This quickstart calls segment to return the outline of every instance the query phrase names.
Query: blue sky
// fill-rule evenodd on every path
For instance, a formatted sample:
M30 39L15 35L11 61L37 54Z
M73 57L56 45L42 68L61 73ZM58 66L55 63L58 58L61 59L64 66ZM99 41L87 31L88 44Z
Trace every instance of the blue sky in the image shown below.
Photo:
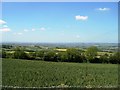
M37 3L29 2L20 2L12 3L14 2L5 3L5 1L2 5L2 17L0 20L0 30L2 33L2 38L3 42L100 42L105 43L103 42L111 43L118 42L118 11L117 2L106 3L104 2L76 2L75 3L71 2L56 3L50 2L44 2L46 3L40 2L35 2Z

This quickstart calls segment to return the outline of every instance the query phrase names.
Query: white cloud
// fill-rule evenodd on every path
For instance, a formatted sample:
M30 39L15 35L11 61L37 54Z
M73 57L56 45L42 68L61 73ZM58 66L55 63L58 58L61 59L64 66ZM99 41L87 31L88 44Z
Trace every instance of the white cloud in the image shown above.
M17 33L18 35L22 35L24 33Z
M97 8L97 10L102 11L107 11L111 9L109 8Z
M4 32L8 32L11 31L10 28L0 28L0 31Z
M43 27L41 27L40 30L45 31L43 30L47 30Z
M78 20L87 20L88 18L88 16L82 16L79 15L75 16L75 19Z
M2 20L0 20L0 25L2 25L2 27L0 27L0 31L5 32L10 32L11 30L6 24L6 22Z
M19 32L17 33L12 33L15 35L20 35L24 34Z
M6 22L2 20L0 20L0 25L5 24L6 24Z
M28 32L30 30L24 29L24 32Z
M9 27L7 25L3 25L4 29L5 28Z
M35 31L35 29L30 30L33 31Z

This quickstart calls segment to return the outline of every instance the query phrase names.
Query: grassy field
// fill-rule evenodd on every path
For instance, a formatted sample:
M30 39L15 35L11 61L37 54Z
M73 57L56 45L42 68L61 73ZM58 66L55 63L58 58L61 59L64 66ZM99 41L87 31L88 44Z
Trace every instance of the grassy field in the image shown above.
M30 87L46 87L59 86L64 87L71 86L90 87L112 87L117 86L118 82L118 66L114 64L97 64L73 63L52 62L38 61L23 60L19 60L3 59L2 63L3 67L3 71L2 82L3 86L11 86Z

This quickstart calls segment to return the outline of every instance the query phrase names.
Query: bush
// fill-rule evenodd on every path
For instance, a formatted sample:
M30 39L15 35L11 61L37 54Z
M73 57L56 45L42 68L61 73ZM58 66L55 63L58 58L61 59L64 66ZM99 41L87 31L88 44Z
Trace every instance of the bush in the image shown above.
M116 52L115 54L110 56L110 61L109 59L110 63L115 64L120 63L120 52Z
M87 51L85 53L87 60L87 62L92 62L90 61L91 59L93 63L96 59L97 54L98 50L98 48L94 46L90 46L92 47L87 48Z
M14 53L6 53L6 58L14 58Z
M52 51L49 51L45 53L44 56L44 60L47 61L55 61L55 59L54 58L56 53Z
M90 59L89 62L92 63L102 63L102 61L98 58L93 58L95 59Z
M36 55L36 59L43 60L44 58L44 51L39 51L35 52Z
M36 58L36 56L35 52L30 52L27 54L27 58L26 59L32 60Z
M6 52L3 48L2 51L2 58L6 58Z
M60 54L60 59L61 57L60 61L62 62L66 62L68 60L67 53L65 52L60 52L62 53L58 53Z
M15 50L14 54L14 58L19 59L28 59L28 57L26 53L25 54L24 49L17 47Z
M77 49L71 48L69 49L67 49L67 54L68 60L66 61L71 62L81 62L79 63L83 62L83 57L82 52Z
M100 61L101 59L102 63L109 63L109 58L108 54L103 54L105 55L100 56Z

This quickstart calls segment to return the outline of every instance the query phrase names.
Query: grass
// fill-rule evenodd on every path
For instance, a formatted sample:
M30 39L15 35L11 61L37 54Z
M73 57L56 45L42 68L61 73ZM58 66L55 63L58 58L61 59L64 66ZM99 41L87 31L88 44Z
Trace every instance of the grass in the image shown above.
M117 64L95 64L77 63L53 62L37 61L23 60L7 59L3 59L2 62L3 68L2 75L2 82L3 86L10 86L29 87L47 87L58 86L67 87L71 86L88 87L112 87L117 86L118 82L118 68Z

